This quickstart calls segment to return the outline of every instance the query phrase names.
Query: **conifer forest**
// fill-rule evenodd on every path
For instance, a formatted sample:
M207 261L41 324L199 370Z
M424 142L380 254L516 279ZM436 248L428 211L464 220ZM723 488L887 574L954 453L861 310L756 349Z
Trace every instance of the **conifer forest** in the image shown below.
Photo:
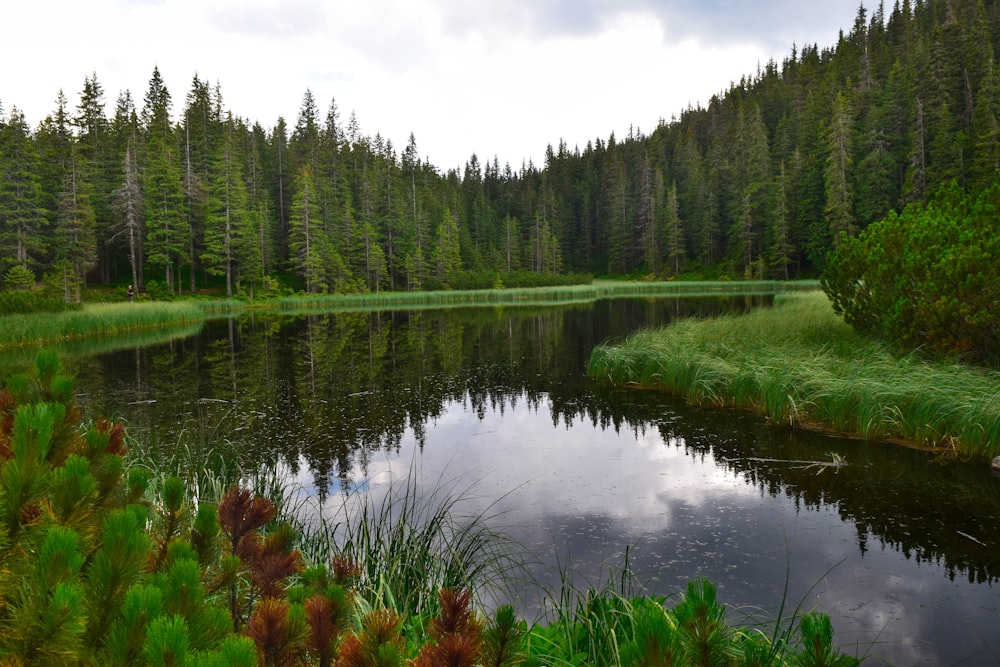
M1000 165L1000 80L995 53L1000 43L1000 3L989 0L898 0L891 6L862 7L834 45L792 45L782 62L765 62L701 105L670 111L657 127L571 146L558 139L545 152L544 164L500 164L497 158L471 155L461 170L442 171L422 157L414 134L404 147L366 131L354 113L345 118L334 100L318 100L306 89L296 119L277 118L271 127L250 123L226 109L224 85L193 78L187 91L169 91L155 67L142 94L123 91L112 101L95 71L84 79L76 109L56 90L51 113L34 128L0 89L0 276L16 266L64 286L68 301L89 285L129 283L170 293L189 293L212 287L229 295L268 293L282 283L312 294L456 287L464 276L483 276L490 287L500 276L526 273L667 278L687 274L710 278L790 278L819 275L830 248L912 202L923 203L948 182L977 193L992 183ZM671 63L646 63L654 86L656 69Z

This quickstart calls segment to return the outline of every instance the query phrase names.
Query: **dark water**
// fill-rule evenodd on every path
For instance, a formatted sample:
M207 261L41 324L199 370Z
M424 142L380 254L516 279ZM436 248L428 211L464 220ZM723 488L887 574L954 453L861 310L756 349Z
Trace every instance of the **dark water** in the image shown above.
M320 502L335 506L346 488L376 493L415 467L429 484L466 479L483 502L495 502L507 529L539 556L541 582L556 585L556 563L569 568L577 586L599 585L625 561L651 592L669 594L700 574L718 583L720 599L732 606L731 620L777 613L780 602L830 613L840 646L874 664L997 664L1000 660L1000 539L1000 483L984 466L941 461L925 452L788 431L751 415L696 409L655 393L599 388L586 379L585 368L593 345L678 318L767 304L765 298L618 300L577 307L360 313L215 322L196 336L163 345L72 360L84 407L91 413L126 417L133 433L170 448L187 441L230 441L263 466L278 466Z

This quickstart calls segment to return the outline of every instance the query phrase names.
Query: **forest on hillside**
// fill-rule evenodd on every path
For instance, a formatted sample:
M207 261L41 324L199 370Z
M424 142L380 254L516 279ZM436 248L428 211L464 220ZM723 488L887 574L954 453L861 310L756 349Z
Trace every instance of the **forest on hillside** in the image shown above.
M795 45L781 63L770 61L700 106L688 107L647 134L637 131L570 149L562 140L547 149L544 164L501 165L472 154L462 170L441 171L420 156L414 135L402 148L363 131L355 115L343 119L333 99L323 111L310 90L305 91L294 126L279 118L272 128L249 123L225 109L223 89L194 77L183 99L169 92L155 67L141 102L124 90L111 107L96 72L85 78L75 110L59 90L52 113L32 130L15 105L0 114L0 277L17 267L60 287L67 300L78 300L85 285L131 282L169 292L190 292L220 284L230 296L274 291L279 278L311 293L422 289L455 286L463 274L496 277L523 272L669 278L686 273L710 277L790 278L817 274L842 233L853 235L911 202L924 203L946 182L976 193L992 183L1000 165L1000 79L995 54L1000 38L1000 4L991 0L897 0L891 9L859 7L854 23L833 46Z

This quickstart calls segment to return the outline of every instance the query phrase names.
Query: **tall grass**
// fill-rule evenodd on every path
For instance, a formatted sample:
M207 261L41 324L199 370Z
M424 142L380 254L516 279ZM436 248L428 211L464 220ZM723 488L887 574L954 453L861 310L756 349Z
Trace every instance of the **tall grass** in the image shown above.
M44 347L55 349L65 359L89 357L121 350L149 347L180 338L186 338L197 334L203 326L203 322L199 321L177 325L165 325L159 328L117 333L99 337L89 336L47 344ZM13 369L29 369L33 363L38 349L24 346L8 347L0 343L0 368L9 371Z
M287 297L279 300L278 306L282 311L291 313L312 310L361 310L406 309L516 304L561 304L593 301L601 298L680 295L689 296L714 296L732 294L770 294L786 290L815 289L817 282L747 281L743 282L715 281L696 282L692 281L634 282L626 281L596 281L592 284L529 288L434 291L424 292L388 292L342 295L324 295Z
M192 302L148 302L138 303L88 304L81 309L55 314L40 314L8 315L0 317L0 348L27 347L78 340L89 337L103 337L204 321L205 313Z
M416 469L412 467L406 476L391 483L383 494L370 491L352 492L335 511L318 522L302 524L307 554L318 559L328 558L332 553L344 554L362 566L360 589L362 597L372 606L390 608L402 615L425 615L436 611L441 587L472 590L479 598L499 599L513 595L525 585L526 571L523 549L496 525L500 517L495 503L471 512L464 506L479 507L481 499L475 498L473 486L463 488L439 478L429 489L420 484Z
M237 316L245 312L249 307L247 303L238 299L211 299L209 300L197 300L193 302L202 310L202 312L207 316L215 318Z
M405 477L389 484L383 493L357 489L325 500L317 496L314 489L299 488L288 465L280 461L265 465L247 459L235 442L214 442L208 433L187 433L178 443L153 445L130 438L130 464L147 468L153 481L150 487L157 490L168 477L180 476L198 501L218 502L229 487L237 484L274 503L281 518L295 527L300 537L299 547L309 562L330 562L335 555L347 556L363 568L357 590L369 608L390 608L405 617L432 614L437 611L441 587L472 590L481 599L506 599L524 589L527 573L524 550L496 524L502 518L494 503L483 507L472 486L461 487L458 481L436 480L429 488L419 482L417 468L412 465Z
M951 449L971 457L990 457L1000 454L1000 372L968 366L957 362L929 362L916 355L895 357L880 343L860 337L835 314L823 292L776 296L774 308L708 319L678 321L663 330L641 332L621 343L601 346L593 351L588 370L591 376L609 383L665 390L700 405L725 406L755 410L782 424L826 429L871 440L893 440Z

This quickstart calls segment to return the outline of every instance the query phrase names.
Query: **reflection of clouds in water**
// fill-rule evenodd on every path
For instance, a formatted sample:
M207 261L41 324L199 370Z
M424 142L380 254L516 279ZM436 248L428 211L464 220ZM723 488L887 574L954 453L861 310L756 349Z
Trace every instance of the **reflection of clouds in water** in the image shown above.
M584 423L571 428L556 425L523 402L507 409L504 416L489 411L481 420L453 403L428 431L428 440L419 461L425 476L458 475L482 476L479 492L494 497L511 494L503 503L527 519L555 511L571 510L575 514L613 517L635 535L665 528L671 519L661 498L682 496L691 506L700 506L720 488L754 497L758 493L713 464L710 457L695 462L680 448L666 444L654 428L636 436L631 430L595 429ZM411 458L412 438L406 437L403 450L391 465L407 466Z
M549 415L521 401L500 413L489 409L481 418L460 403L451 403L427 429L426 445L419 452L412 430L405 433L398 454L377 453L367 460L367 475L351 479L354 485L367 485L369 493L380 494L415 471L419 483L430 490L450 489L483 498L483 504L499 500L496 510L509 510L499 519L544 561L572 569L576 586L600 586L624 564L624 551L629 547L629 565L651 592L667 594L682 589L692 576L706 576L718 585L721 599L734 607L731 619L738 622L744 614L774 618L784 594L787 614L798 605L802 611L817 609L831 614L839 644L857 655L873 654L896 664L936 664L975 654L988 640L977 636L975 620L998 605L997 593L987 586L955 585L938 566L917 563L891 548L859 550L857 527L842 521L835 506L799 506L783 493L772 496L716 462L712 455L686 452L682 433L664 440L658 430L600 429L581 419L571 427L553 424ZM549 563L534 573L545 587L556 591L562 574ZM922 640L932 634L948 638L948 645L929 646ZM343 498L336 493L328 502L328 510L340 505ZM304 466L297 477L305 482Z

